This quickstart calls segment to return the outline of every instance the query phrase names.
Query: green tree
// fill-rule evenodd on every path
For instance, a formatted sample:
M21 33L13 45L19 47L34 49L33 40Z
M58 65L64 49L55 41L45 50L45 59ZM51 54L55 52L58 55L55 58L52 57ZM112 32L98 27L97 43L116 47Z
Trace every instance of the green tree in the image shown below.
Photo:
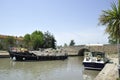
M14 46L15 45L15 41L14 37L10 36L9 35L6 39L6 44L7 42L8 46Z
M118 4L112 3L111 5L111 9L107 10L104 10L102 14L99 19L100 20L100 24L107 26L105 32L109 34L110 38L112 38L113 41L114 39L117 40L118 45L120 42L119 43L120 37L120 0L118 0ZM119 57L118 55L119 61L119 67L120 65L120 52L119 54L120 50L119 52L119 46L118 49ZM120 67L118 68L119 76L120 78Z
M114 40L115 39L120 39L120 0L118 0L118 5L114 3L111 4L111 9L107 10L104 10L102 14L99 19L100 23L101 24L107 26L105 32L109 34L110 38Z
M31 47L31 39L30 34L26 34L24 37L24 46L28 48Z
M48 31L44 33L44 48L56 48L56 41L53 35Z
M67 47L68 46L65 42L64 45L64 47Z
M36 31L38 30L34 31L31 35L31 39L33 47L33 49L37 50L38 48L42 48L43 46L43 44L44 40L42 39L44 39L43 34L41 31Z
M4 49L3 48L3 45L0 43L0 50Z
M117 44L117 42L118 40L110 37L109 35L108 39L110 44ZM119 41L120 43L120 40Z
M51 47L55 49L56 47L56 41L53 35L51 37L52 39L51 40L52 46Z
M75 44L74 40L71 40L69 47L70 46L74 46Z

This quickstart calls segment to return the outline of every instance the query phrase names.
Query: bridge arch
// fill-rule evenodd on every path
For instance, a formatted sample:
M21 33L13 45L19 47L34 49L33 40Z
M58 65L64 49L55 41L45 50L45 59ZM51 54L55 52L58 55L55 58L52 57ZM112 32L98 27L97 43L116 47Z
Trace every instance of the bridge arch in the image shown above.
M79 56L84 56L84 52L86 51L90 51L90 50L86 48L83 48L79 50L78 53Z

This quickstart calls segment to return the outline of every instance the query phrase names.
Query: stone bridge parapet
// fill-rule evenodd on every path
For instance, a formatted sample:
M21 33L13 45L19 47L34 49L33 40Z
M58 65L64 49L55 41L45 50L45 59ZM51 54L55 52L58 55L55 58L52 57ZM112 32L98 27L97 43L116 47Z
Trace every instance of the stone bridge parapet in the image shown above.
M116 44L112 45L114 44L106 44L102 45L89 45L91 46L85 45L72 46L64 47L60 48L68 53L68 55L83 55L83 52L86 50L93 51L104 52L108 54L116 54L118 50L117 49L117 45ZM120 48L120 45L119 46Z

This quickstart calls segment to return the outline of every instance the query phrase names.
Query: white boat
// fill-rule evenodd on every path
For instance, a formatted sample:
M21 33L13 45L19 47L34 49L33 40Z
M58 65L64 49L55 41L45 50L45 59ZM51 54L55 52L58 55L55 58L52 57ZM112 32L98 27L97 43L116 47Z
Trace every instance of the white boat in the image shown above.
M105 65L108 61L108 58L107 58L105 53L101 52L86 52L84 53L84 57L83 64L85 69L92 69L101 70Z

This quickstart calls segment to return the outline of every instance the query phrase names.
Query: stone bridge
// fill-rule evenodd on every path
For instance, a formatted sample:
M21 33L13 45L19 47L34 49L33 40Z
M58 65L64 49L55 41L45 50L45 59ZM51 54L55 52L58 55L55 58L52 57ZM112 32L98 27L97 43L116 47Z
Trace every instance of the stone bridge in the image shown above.
M85 50L86 51L93 51L104 52L108 54L113 54L117 53L118 49L117 51L117 45L106 44L104 45L93 45L89 46L83 45L76 46L62 47L62 50L66 51L68 54L69 55L78 55L83 56ZM120 45L119 46L120 48Z

